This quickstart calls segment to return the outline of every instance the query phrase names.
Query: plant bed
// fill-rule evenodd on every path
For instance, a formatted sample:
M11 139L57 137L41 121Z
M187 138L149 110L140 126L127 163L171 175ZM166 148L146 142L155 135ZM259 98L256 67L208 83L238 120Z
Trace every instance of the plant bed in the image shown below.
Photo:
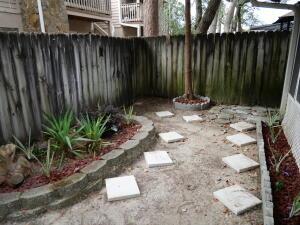
M193 110L191 111L203 110L207 109L210 105L210 98L197 95L195 95L194 99L188 99L183 96L180 96L173 99L173 102L175 109L186 110Z
M37 171L35 175L30 177L25 180L22 184L15 188L10 186L6 184L0 186L0 193L22 192L28 189L35 188L54 182L61 180L66 177L70 176L79 171L87 165L96 160L101 160L103 155L117 148L122 144L131 139L134 135L138 133L138 130L142 127L140 124L134 123L128 125L124 123L120 125L120 130L116 133L107 138L104 139L104 141L110 143L108 146L100 148L96 156L88 155L82 159L80 158L67 158L62 168L58 169L58 167L51 171L50 177L45 176L41 172L39 164L35 163L33 166L35 171Z
M293 156L290 151L290 147L283 131L280 131L281 127L274 128L276 136L275 140L273 135L271 134L271 130L268 125L262 122L262 130L265 147L265 153L267 165L270 176L272 191L273 203L274 207L273 212L275 224L280 225L300 225L300 216L296 216L290 217L290 213L295 199L300 192L300 176L299 169ZM276 158L278 162L280 158L284 160L276 167L279 163L274 163Z
M101 145L95 149L91 155L87 150L83 158L68 156L64 163L62 168L58 169L56 161L58 159L52 157L54 162L51 168L49 176L41 172L41 164L39 164L37 158L28 159L33 166L33 170L38 171L36 174L26 178L19 186L12 187L2 183L0 197L0 220L21 220L32 217L51 209L56 209L70 205L82 199L91 192L101 189L104 179L118 175L121 171L137 159L145 150L149 150L155 140L155 130L152 121L142 116L130 116L130 123L128 123L129 116L125 113L123 122L118 124L118 131L113 134L109 132L100 139L104 142L110 141L110 145ZM85 147L95 142L83 142L86 144L78 146ZM18 151L18 155L27 156ZM48 150L50 145L48 140ZM73 134L73 129L70 134Z

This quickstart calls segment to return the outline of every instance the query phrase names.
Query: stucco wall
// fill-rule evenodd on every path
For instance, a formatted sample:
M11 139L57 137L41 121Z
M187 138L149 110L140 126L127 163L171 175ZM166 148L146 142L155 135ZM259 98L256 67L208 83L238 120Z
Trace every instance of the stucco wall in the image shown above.
M69 32L69 26L67 14L65 5L63 0L43 0L42 2L45 24L46 32ZM37 0L23 0L21 6L23 23L24 25L24 31L32 32L36 32L40 31L39 14L38 16Z

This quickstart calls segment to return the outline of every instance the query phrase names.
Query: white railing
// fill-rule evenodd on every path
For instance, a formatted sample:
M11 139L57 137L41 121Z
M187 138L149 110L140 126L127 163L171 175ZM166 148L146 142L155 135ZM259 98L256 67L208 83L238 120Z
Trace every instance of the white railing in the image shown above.
M121 5L121 21L124 22L138 22L143 20L143 11L142 4L140 3L130 3L124 4L126 3L122 4Z
M111 14L111 7L110 0L65 0L65 3L67 7L75 8L80 9L86 11L94 12L99 13L107 14Z

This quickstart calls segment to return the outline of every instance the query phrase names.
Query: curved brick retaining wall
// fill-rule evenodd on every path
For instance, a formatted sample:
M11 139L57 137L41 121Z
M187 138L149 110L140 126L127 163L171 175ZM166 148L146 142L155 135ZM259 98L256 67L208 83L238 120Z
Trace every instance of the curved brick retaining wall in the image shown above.
M143 125L137 134L118 148L113 150L102 157L102 160L98 160L91 163L72 176L67 177L60 181L36 188L31 189L21 193L21 192L6 193L0 194L0 220L11 220L24 219L35 216L48 210L49 209L58 209L72 204L82 199L91 192L101 189L105 178L107 178L118 175L123 169L133 163L144 151L149 149L155 140L155 129L152 121L143 116L135 116L134 120Z

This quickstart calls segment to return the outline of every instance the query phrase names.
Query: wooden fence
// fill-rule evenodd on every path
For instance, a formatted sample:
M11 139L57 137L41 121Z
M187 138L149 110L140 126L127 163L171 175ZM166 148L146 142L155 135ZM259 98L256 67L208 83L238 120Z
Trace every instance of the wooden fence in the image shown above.
M103 37L94 35L34 34L0 33L0 143L10 140L13 135L22 138L26 136L31 130L34 135L38 135L41 130L43 112L57 114L70 107L78 113L98 104L103 105L111 104L116 105L130 104L136 96L150 96L173 97L183 94L184 37L180 36L176 37L138 38L126 39ZM280 101L289 42L289 33L283 32L256 33L203 35L193 37L193 67L194 89L196 93L209 96L215 101L230 104L255 104L272 106L277 105Z
M194 85L194 91L198 94L208 96L218 103L251 105L274 106L278 106L281 99L281 95L284 79L289 43L289 32L264 32L258 33L250 32L252 33L220 34L201 35L194 37L193 41L192 60L192 69ZM146 94L150 96L173 97L180 95L184 92L184 36L178 36L169 38L165 37L141 39L136 39L137 47L135 49L136 66L137 72L144 76L139 81L140 94Z
M133 69L130 64L131 46L126 44L127 40L115 38L110 38L91 35L63 35L0 33L0 100L1 104L0 111L0 142L10 139L13 134L19 137L25 137L31 130L34 135L38 134L41 129L43 112L58 114L70 106L75 112L79 112L91 106L109 104L118 105L130 103L133 99L131 74Z

